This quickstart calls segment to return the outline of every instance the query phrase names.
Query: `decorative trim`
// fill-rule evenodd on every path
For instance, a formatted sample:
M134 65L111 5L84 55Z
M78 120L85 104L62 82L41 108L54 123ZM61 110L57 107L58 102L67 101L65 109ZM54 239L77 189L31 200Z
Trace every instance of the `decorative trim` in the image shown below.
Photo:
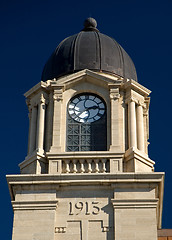
M163 172L155 173L157 172L143 173L144 172L138 173L130 173L124 172L126 173L117 173L113 174L109 173L95 174L68 174L70 175L64 174L30 174L10 175L6 175L8 183L12 187L15 185L31 185L29 184L36 185L40 185L44 184L46 185L51 184L56 185L58 184L63 185L77 185L75 184L84 185L91 185L95 184L96 185L101 183L102 184L106 184L110 185L116 183L131 183L137 184L148 183L159 184L164 182L164 174Z
M119 85L111 84L109 84L110 90L110 98L111 100L115 100L120 98L119 89Z
M109 227L107 226L103 226L102 228L102 232L109 232Z
M41 154L35 151L32 153L31 154L31 155L26 156L25 160L20 163L19 166L20 168L24 168L25 167L33 162L38 160L39 161L43 161L41 162L47 163L47 161L44 154Z
M154 198L156 199L111 199L112 204L114 209L136 208L157 208L159 200L157 199L159 198Z
M55 233L65 233L66 231L66 227L55 227Z
M54 101L59 101L63 100L63 89L60 87L59 89L55 89L54 91L53 98Z
M129 96L125 101L125 104L129 104L131 102L135 102L137 105L139 102L139 100L132 96L133 97Z
M145 164L151 168L152 170L155 163L154 161L150 159L146 153L144 153L137 149L137 150L133 148L131 148L129 149L125 152L124 158L125 156L125 160L126 162L134 159L139 161Z
M124 84L124 88L127 89L129 88L130 89L136 90L138 92L143 96L148 96L151 92L151 91L137 82L131 79L127 79L127 80Z
M12 203L13 209L14 211L19 210L56 210L58 202L57 200L50 200L44 201L46 200L41 201L41 200L34 201L30 200L32 201L11 201Z

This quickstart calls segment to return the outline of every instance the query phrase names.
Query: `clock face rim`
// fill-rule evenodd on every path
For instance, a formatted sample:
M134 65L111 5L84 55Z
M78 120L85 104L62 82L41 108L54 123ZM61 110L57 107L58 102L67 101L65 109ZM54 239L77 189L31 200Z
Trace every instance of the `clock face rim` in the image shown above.
M68 104L68 113L71 118L75 121L79 123L83 123L84 124L89 123L93 123L100 120L105 114L106 110L106 106L105 102L101 96L91 93L82 93L77 95L76 95L72 98L70 100ZM88 106L89 102L90 102L92 102L92 106ZM80 104L80 110L79 112L78 108ZM70 105L75 106L71 108ZM89 100L90 101L88 102L85 101ZM82 98L85 97L84 99ZM74 102L75 100L75 104ZM72 114L71 112L72 110Z

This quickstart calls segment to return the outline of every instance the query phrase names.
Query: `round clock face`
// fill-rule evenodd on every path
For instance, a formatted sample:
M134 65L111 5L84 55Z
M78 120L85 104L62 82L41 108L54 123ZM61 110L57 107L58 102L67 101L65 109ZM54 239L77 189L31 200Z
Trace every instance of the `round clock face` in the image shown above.
M68 107L68 111L70 115L74 120L82 123L93 122L98 120L104 115L105 111L105 105L103 101L98 97L94 95L90 94L83 94L77 96L71 100Z

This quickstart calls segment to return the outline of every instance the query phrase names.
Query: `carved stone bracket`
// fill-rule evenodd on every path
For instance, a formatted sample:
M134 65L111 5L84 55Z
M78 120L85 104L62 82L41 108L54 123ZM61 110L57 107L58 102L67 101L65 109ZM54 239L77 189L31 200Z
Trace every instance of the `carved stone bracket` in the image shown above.
M120 98L120 94L118 93L112 92L114 93L110 93L110 98L111 100L115 100Z
M60 88L54 90L54 92L53 97L54 101L62 101L63 97L63 90L60 86Z
M120 98L119 89L119 88L115 86L116 87L111 88L110 91L110 99L112 100L116 100Z

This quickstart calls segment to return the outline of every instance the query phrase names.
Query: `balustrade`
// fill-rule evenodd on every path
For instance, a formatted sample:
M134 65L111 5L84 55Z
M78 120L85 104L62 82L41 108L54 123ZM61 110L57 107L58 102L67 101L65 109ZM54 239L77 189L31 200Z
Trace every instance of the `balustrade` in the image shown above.
M63 159L62 162L62 173L67 173L65 174L72 173L105 173L110 171L108 169L109 159L102 158L104 159L99 159L95 158L97 159Z

